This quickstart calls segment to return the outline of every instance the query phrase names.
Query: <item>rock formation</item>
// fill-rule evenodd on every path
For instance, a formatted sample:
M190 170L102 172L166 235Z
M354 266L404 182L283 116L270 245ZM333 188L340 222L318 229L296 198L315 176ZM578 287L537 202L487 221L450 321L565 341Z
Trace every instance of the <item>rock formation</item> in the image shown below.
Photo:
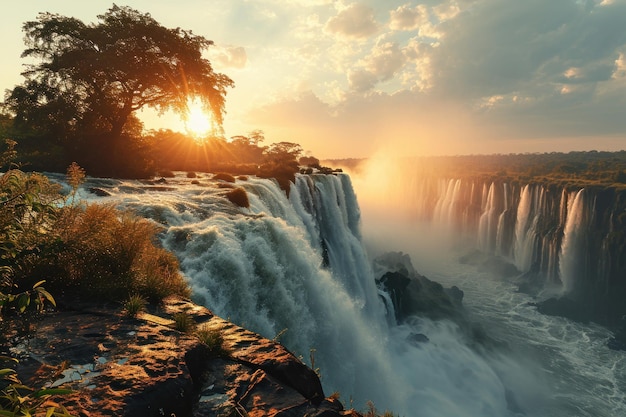
M326 398L317 375L279 343L269 340L214 315L208 309L178 298L167 298L162 307L132 318L124 316L116 306L61 301L59 311L46 314L27 337L11 337L0 350L22 358L16 369L22 380L33 386L72 388L74 393L57 399L76 415L88 417L107 416L285 416L359 416L355 412L343 409L342 403L332 397ZM175 330L172 318L175 313L185 313L205 329L221 334L223 341L221 353L217 355L195 336Z

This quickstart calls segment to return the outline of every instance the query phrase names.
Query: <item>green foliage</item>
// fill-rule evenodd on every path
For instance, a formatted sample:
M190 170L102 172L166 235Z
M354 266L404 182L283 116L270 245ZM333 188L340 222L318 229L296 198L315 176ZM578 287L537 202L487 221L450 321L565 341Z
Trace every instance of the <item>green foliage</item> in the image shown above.
M0 393L0 416L15 417L33 416L58 417L72 417L66 408L52 400L53 396L72 394L72 390L62 389L43 389L37 390L22 384L14 370L10 368L0 369L0 386L4 387ZM16 359L0 356L0 361L10 361L17 362Z
M249 200L246 192L243 188L239 187L231 190L226 193L226 198L233 203L240 207L249 208L250 204L249 205Z
M137 317L139 313L143 312L146 308L147 300L142 296L138 294L131 294L128 298L124 303L124 309L127 316L132 317Z
M215 356L228 356L229 352L224 345L224 340L223 336L220 331L215 329L211 329L207 326L203 325L196 330L195 335L207 346L209 354Z
M23 314L31 305L37 311L41 311L45 300L54 301L50 295L41 285L43 281L34 277L31 281L25 283L19 282L16 278L30 262L40 254L51 233L51 225L56 219L57 209L55 203L60 200L57 187L51 186L46 177L36 174L27 174L15 169L10 169L0 176L0 314L9 308ZM5 165L13 158L13 143L7 142L7 149L0 157Z
M134 293L141 294L151 301L157 302L171 294L189 296L189 289L179 271L178 263L174 255L157 245L156 235L160 230L156 224L127 212L120 212L111 206L99 205L78 206L73 204L58 205L61 200L58 187L50 185L46 177L36 174L27 174L12 168L0 176L0 279L0 299L5 310L9 307L18 312L31 305L40 309L44 300L52 301L47 292L40 284L42 278L46 278L46 287L53 293L67 289L79 290L84 294L120 300ZM85 172L74 163L68 170L68 180L73 189L72 200Z
M175 314L174 314L173 318L175 323L175 329L181 332L186 333L192 333L196 328L196 324L193 318L188 314L184 312L180 312Z

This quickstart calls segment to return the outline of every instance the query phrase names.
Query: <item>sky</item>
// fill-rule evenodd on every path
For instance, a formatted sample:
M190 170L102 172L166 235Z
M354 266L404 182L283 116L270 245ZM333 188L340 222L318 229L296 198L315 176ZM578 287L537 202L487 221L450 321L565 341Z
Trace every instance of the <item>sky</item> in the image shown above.
M115 3L149 13L162 25L190 30L216 43L206 54L215 70L231 77L236 85L227 92L224 128L226 136L245 135L258 128L264 132L267 144L280 141L298 142L308 153L321 158L369 157L379 153L402 155L448 155L626 149L626 0L429 0L425 1L387 0L128 0ZM51 12L92 22L114 4L107 1L21 0L4 9L0 17L3 59L0 65L0 88L4 91L22 82L23 22L36 19L38 12ZM182 130L182 122L177 116L144 112L140 115L147 128Z

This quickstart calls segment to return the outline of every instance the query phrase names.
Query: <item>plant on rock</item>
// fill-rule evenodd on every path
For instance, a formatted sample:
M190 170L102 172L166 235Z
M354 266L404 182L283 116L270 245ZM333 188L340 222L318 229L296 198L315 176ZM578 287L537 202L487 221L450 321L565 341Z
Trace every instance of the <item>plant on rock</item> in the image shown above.
M46 389L36 390L30 387L23 385L14 370L10 368L0 369L0 416L13 417L36 416L57 417L73 417L66 408L52 400L52 396L70 394L73 390L63 389ZM0 361L10 361L17 362L17 360L8 357L0 356Z

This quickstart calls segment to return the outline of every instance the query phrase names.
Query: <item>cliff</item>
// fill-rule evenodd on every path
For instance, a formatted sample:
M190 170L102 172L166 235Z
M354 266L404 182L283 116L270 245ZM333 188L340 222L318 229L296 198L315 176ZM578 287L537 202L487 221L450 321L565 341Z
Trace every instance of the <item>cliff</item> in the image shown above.
M25 337L12 337L1 349L21 358L16 369L22 380L32 386L72 388L75 393L59 398L59 402L76 415L93 417L102 416L301 416L359 416L356 412L344 410L337 398L325 397L318 375L279 343L264 338L217 316L205 308L179 298L168 298L160 308L133 318L125 317L117 306L61 300L59 311L46 314ZM204 328L217 332L223 337L222 349L215 351L196 337L174 330L173 315L183 312Z
M492 255L516 267L521 290L536 294L548 287L560 287L561 296L576 304L577 314L586 318L613 326L622 326L621 319L626 313L626 307L622 301L626 295L626 192L623 188L608 186L565 186L553 183L474 179L449 179L425 178L418 182L412 193L416 198L410 209L418 217L469 242L484 254Z

